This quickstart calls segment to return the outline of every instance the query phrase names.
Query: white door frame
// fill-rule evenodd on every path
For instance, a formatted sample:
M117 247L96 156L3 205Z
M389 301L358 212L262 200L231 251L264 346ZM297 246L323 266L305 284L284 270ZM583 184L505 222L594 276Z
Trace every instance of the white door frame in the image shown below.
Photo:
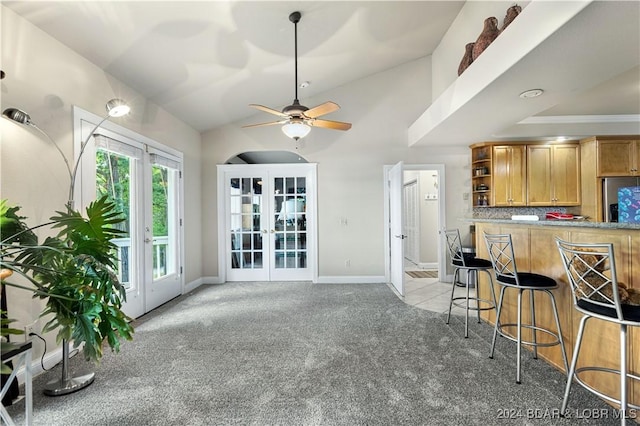
M438 230L446 228L446 224L445 207L446 203L445 196L445 164L404 164L404 171L411 171L436 170L439 176L438 195ZM390 250L391 241L389 235L390 212L389 209L390 197L388 181L389 172L394 165L383 165L383 172L384 204L384 217L385 275L385 281L390 283L391 277ZM442 239L439 234L437 239L438 267L438 277L446 277L446 258L443 254L442 245Z
M138 147L143 150L144 163L148 162L149 150L165 154L176 159L181 163L183 162L183 153L124 127L109 120L103 121L104 118L73 105L73 118L74 160L77 160L82 144L91 130L100 123L99 131L107 136L132 146ZM95 147L92 141L87 144L80 163L74 196L76 203L76 209L81 211L96 198L95 169ZM140 265L136 265L137 285L127 292L127 303L123 305L123 311L132 318L137 318L152 309L146 309L146 304L144 291L146 282L152 281L152 271L145 271L145 255L138 253ZM135 204L139 221L130 232L143 246L144 234L144 223L145 219L144 202ZM185 263L184 252L184 226L180 225L179 234L179 278L180 294L184 294L185 288L183 267ZM184 216L184 188L183 179L179 179L178 197L179 203L177 212L181 223ZM145 180L142 163L138 169L139 179ZM144 197L143 193L135 196Z
M262 172L272 170L278 174L287 173L298 173L309 174L307 185L307 200L306 211L308 215L312 215L313 219L307 222L307 259L312 283L318 282L318 265L317 210L317 163L303 163L301 164L231 164L217 165L217 194L218 216L218 274L220 282L225 283L227 278L226 268L229 249L226 243L227 239L226 218L227 214L225 197L226 191L226 174L241 172L245 169L249 175L254 169ZM271 211L265 213L271 215Z

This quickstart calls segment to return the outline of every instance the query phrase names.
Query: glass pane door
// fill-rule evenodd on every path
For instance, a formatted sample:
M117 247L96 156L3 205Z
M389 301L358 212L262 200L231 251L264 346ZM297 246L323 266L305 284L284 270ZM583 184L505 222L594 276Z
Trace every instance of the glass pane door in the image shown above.
M182 157L180 153L115 124L106 123L104 128L95 125L97 117L76 108L74 116L74 137L76 148L85 154L81 157L80 179L76 188L76 198L83 208L98 197L107 196L123 214L125 221L118 225L125 235L113 241L117 247L118 263L115 271L126 290L126 300L121 309L132 318L136 318L182 293L182 239L180 214L182 207L181 195L182 191L181 181Z
M267 272L265 262L269 259L265 259L265 235L267 235L267 227L263 225L264 200L263 195L264 180L262 176L251 176L249 177L231 177L227 179L228 203L228 215L229 231L228 246L229 254L227 268L230 280L264 280Z
M147 192L150 211L148 222L145 228L145 234L146 261L148 274L151 278L151 282L145 289L146 296L145 307L148 311L160 305L177 296L181 293L181 286L179 270L179 217L178 213L179 171L175 168L156 163L158 156L152 154L149 170L150 176L150 187Z
M306 211L307 198L306 191L306 177L274 177L273 182L273 216L275 233L274 238L274 259L273 268L278 269L299 269L307 267L307 244Z
M219 165L220 183L225 186L219 192L225 196L225 233L224 246L218 246L226 262L225 281L241 281L312 280L315 269L315 224L313 212L315 208L315 189L315 165Z
M138 186L142 183L140 162L136 152L132 150L133 156L128 155L117 146L110 146L107 142L96 145L94 157L95 165L95 199L106 195L110 201L114 203L117 209L121 212L125 220L116 226L126 233L121 237L113 240L117 248L117 254L118 260L115 271L119 280L126 289L126 301L123 305L123 310L128 316L136 317L144 314L144 301L142 295L141 265L139 261L142 251L142 241L141 234L136 231L142 221L142 210L138 208L135 198L139 191Z
M131 227L132 218L131 203L131 188L135 181L131 172L133 165L133 160L129 157L100 149L96 149L96 199L107 196L109 200L115 204L117 209L122 212L125 221L117 224L117 228L126 233L113 241L118 247L118 261L116 273L121 283L128 289L132 288L135 284L135 275L131 269L135 266L131 261L132 250Z

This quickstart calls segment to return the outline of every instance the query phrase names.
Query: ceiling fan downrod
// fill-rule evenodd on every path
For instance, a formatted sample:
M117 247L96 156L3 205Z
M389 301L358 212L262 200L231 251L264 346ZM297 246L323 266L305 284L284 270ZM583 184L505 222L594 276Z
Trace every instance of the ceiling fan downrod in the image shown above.
M295 95L294 104L299 103L298 96L298 67L297 60L298 62L297 33L297 25L301 18L301 14L298 10L289 14L289 19L294 25L294 55L295 77Z

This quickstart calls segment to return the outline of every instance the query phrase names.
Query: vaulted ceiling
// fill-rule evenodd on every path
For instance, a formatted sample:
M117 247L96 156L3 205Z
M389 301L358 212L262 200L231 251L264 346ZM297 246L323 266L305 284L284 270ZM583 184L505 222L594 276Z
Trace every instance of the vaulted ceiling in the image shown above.
M290 104L294 94L293 25L287 17L296 9L303 13L298 25L299 81L309 81L309 86L299 91L300 100L431 54L464 5L461 1L100 1L2 1L6 6L199 131L204 131L250 117L256 113L247 104L257 103L277 108ZM543 128L558 124L544 116L626 116L640 114L640 51L635 50L635 65L605 80L596 76L581 85L581 90L541 111L533 111L526 133L544 132ZM635 16L628 17L635 28L615 28L615 23L607 22L607 28L596 27L589 30L606 32L608 37L637 38L640 16ZM514 122L493 130L496 137L515 138ZM564 67L557 54L548 51L548 67ZM510 105L491 105L496 116ZM567 50L564 58L571 62L573 53ZM583 46L576 55L584 56L588 49Z

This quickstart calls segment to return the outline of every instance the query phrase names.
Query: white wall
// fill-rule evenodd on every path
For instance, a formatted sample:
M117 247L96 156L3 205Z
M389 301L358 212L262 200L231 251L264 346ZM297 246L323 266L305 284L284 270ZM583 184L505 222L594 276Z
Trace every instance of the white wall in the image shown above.
M319 276L384 276L384 234L383 165L393 164L401 160L408 164L445 163L448 195L446 201L447 223L457 227L457 219L470 211L470 203L462 199L462 193L470 191L469 150L465 148L445 149L421 148L407 148L407 128L428 105L431 98L431 57L426 57L343 86L310 100L300 93L301 102L309 108L328 100L336 101L342 108L326 118L354 123L352 130L344 132L316 128L306 137L298 152L310 162L318 163L319 249ZM216 203L216 167L233 155L244 151L292 149L295 143L284 136L278 126L242 129L241 125L269 119L262 114L244 122L234 124L203 134L203 230L204 276L218 276L217 253L217 233L218 207ZM340 217L347 218L347 226L340 226ZM349 258L351 267L344 266Z
M114 122L184 153L185 221L186 257L185 272L186 284L202 277L201 234L201 165L200 161L201 141L199 133L174 117L43 32L5 7L1 7L2 19L2 70L6 72L6 78L1 81L1 108L16 107L29 113L33 121L54 139L69 158L73 158L73 135L72 104L103 117L106 113L105 104L110 98L118 97L127 100L132 106L132 114ZM22 206L21 215L28 217L27 224L34 225L41 223L65 206L69 180L62 158L49 141L36 131L6 119L0 119L1 137L0 197L9 200L10 204ZM43 306L39 300L33 300L28 292L9 288L8 293L10 316L18 320L17 326L31 322L39 316ZM50 351L55 347L54 335L47 336Z

